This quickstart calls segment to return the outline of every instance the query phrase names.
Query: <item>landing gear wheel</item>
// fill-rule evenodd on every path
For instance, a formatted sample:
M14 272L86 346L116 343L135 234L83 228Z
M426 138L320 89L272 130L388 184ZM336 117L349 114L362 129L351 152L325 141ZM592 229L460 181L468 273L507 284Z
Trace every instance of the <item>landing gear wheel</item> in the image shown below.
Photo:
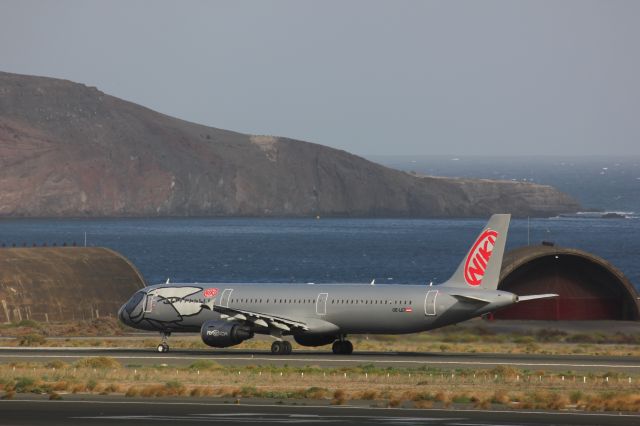
M342 341L338 340L333 343L332 348L333 353L336 354L344 355L348 355L352 354L353 350L353 346L351 342L347 340Z
M157 351L160 353L165 353L169 351L168 338L171 334L171 332L169 331L161 331L162 341L157 347Z
M282 348L283 346L281 341L274 341L271 346L271 353L274 354L281 354L282 352Z
M271 350L272 354L285 355L289 355L292 351L292 347L290 342L286 341L275 341L272 343Z

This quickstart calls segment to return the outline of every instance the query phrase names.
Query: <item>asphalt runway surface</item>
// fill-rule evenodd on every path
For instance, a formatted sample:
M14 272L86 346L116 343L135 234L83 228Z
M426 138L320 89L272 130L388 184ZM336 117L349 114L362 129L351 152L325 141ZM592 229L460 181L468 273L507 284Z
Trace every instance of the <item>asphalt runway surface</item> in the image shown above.
M267 351L217 350L185 350L175 349L168 353L158 353L153 349L91 348L5 348L0 348L0 363L18 362L47 362L53 360L73 362L81 358L103 356L115 358L123 365L154 365L165 364L173 366L188 366L196 361L205 359L215 361L224 365L272 365L340 367L370 364L382 367L403 367L408 368L431 367L447 369L467 368L488 369L503 365L521 369L553 371L602 372L608 371L635 375L640 374L640 357L564 355L431 353L357 352L351 355L335 355L327 351L295 351L290 355L273 355Z
M262 404L258 401L250 404L199 402L182 402L174 400L158 400L148 401L117 399L79 399L55 401L30 399L32 400L0 400L0 424L7 426L32 425L64 426L83 425L124 425L147 426L161 424L207 423L228 425L245 424L278 425L282 424L327 425L366 425L370 424L391 425L440 425L463 426L506 425L601 425L623 426L640 424L640 414L523 411L500 411L453 409L449 410L431 409L398 409L349 406Z

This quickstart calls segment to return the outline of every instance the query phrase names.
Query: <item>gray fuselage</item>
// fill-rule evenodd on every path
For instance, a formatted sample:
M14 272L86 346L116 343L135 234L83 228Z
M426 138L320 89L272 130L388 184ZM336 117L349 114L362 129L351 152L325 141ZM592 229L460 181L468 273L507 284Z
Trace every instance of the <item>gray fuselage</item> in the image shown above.
M304 322L309 327L303 334L398 334L424 331L463 321L514 303L518 300L514 294L496 290L454 289L445 286L344 284L248 284L200 283L172 284L151 285L137 293L120 310L119 317L126 324L140 329L171 332L196 332L208 320L233 320L212 309L207 309L205 305L226 307ZM255 332L262 333L258 327Z

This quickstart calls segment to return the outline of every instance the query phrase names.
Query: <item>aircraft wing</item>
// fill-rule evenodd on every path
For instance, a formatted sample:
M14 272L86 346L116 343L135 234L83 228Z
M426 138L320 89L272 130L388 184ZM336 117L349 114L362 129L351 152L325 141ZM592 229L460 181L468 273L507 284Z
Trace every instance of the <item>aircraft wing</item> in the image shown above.
M308 326L306 323L282 317L250 311L220 306L218 305L208 305L204 304L203 307L220 313L222 319L226 319L230 321L234 320L249 323L260 327L273 328L285 331L291 331L292 329L309 330Z

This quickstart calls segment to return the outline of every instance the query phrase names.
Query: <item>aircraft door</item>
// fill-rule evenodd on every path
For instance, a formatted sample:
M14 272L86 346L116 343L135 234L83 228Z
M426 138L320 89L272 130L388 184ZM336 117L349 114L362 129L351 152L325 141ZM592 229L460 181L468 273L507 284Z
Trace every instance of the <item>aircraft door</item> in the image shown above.
M145 295L143 311L144 313L148 313L152 312L155 307L157 302L157 298L153 292L152 290Z
M436 300L438 292L438 290L431 290L427 292L425 299L424 309L425 311L425 315L430 316L434 316L437 314L436 309Z
M328 293L319 293L317 297L316 306L316 314L319 315L326 315L326 306L328 295Z
M224 307L228 307L231 294L233 291L233 289L225 289L222 294L220 301L220 306Z

